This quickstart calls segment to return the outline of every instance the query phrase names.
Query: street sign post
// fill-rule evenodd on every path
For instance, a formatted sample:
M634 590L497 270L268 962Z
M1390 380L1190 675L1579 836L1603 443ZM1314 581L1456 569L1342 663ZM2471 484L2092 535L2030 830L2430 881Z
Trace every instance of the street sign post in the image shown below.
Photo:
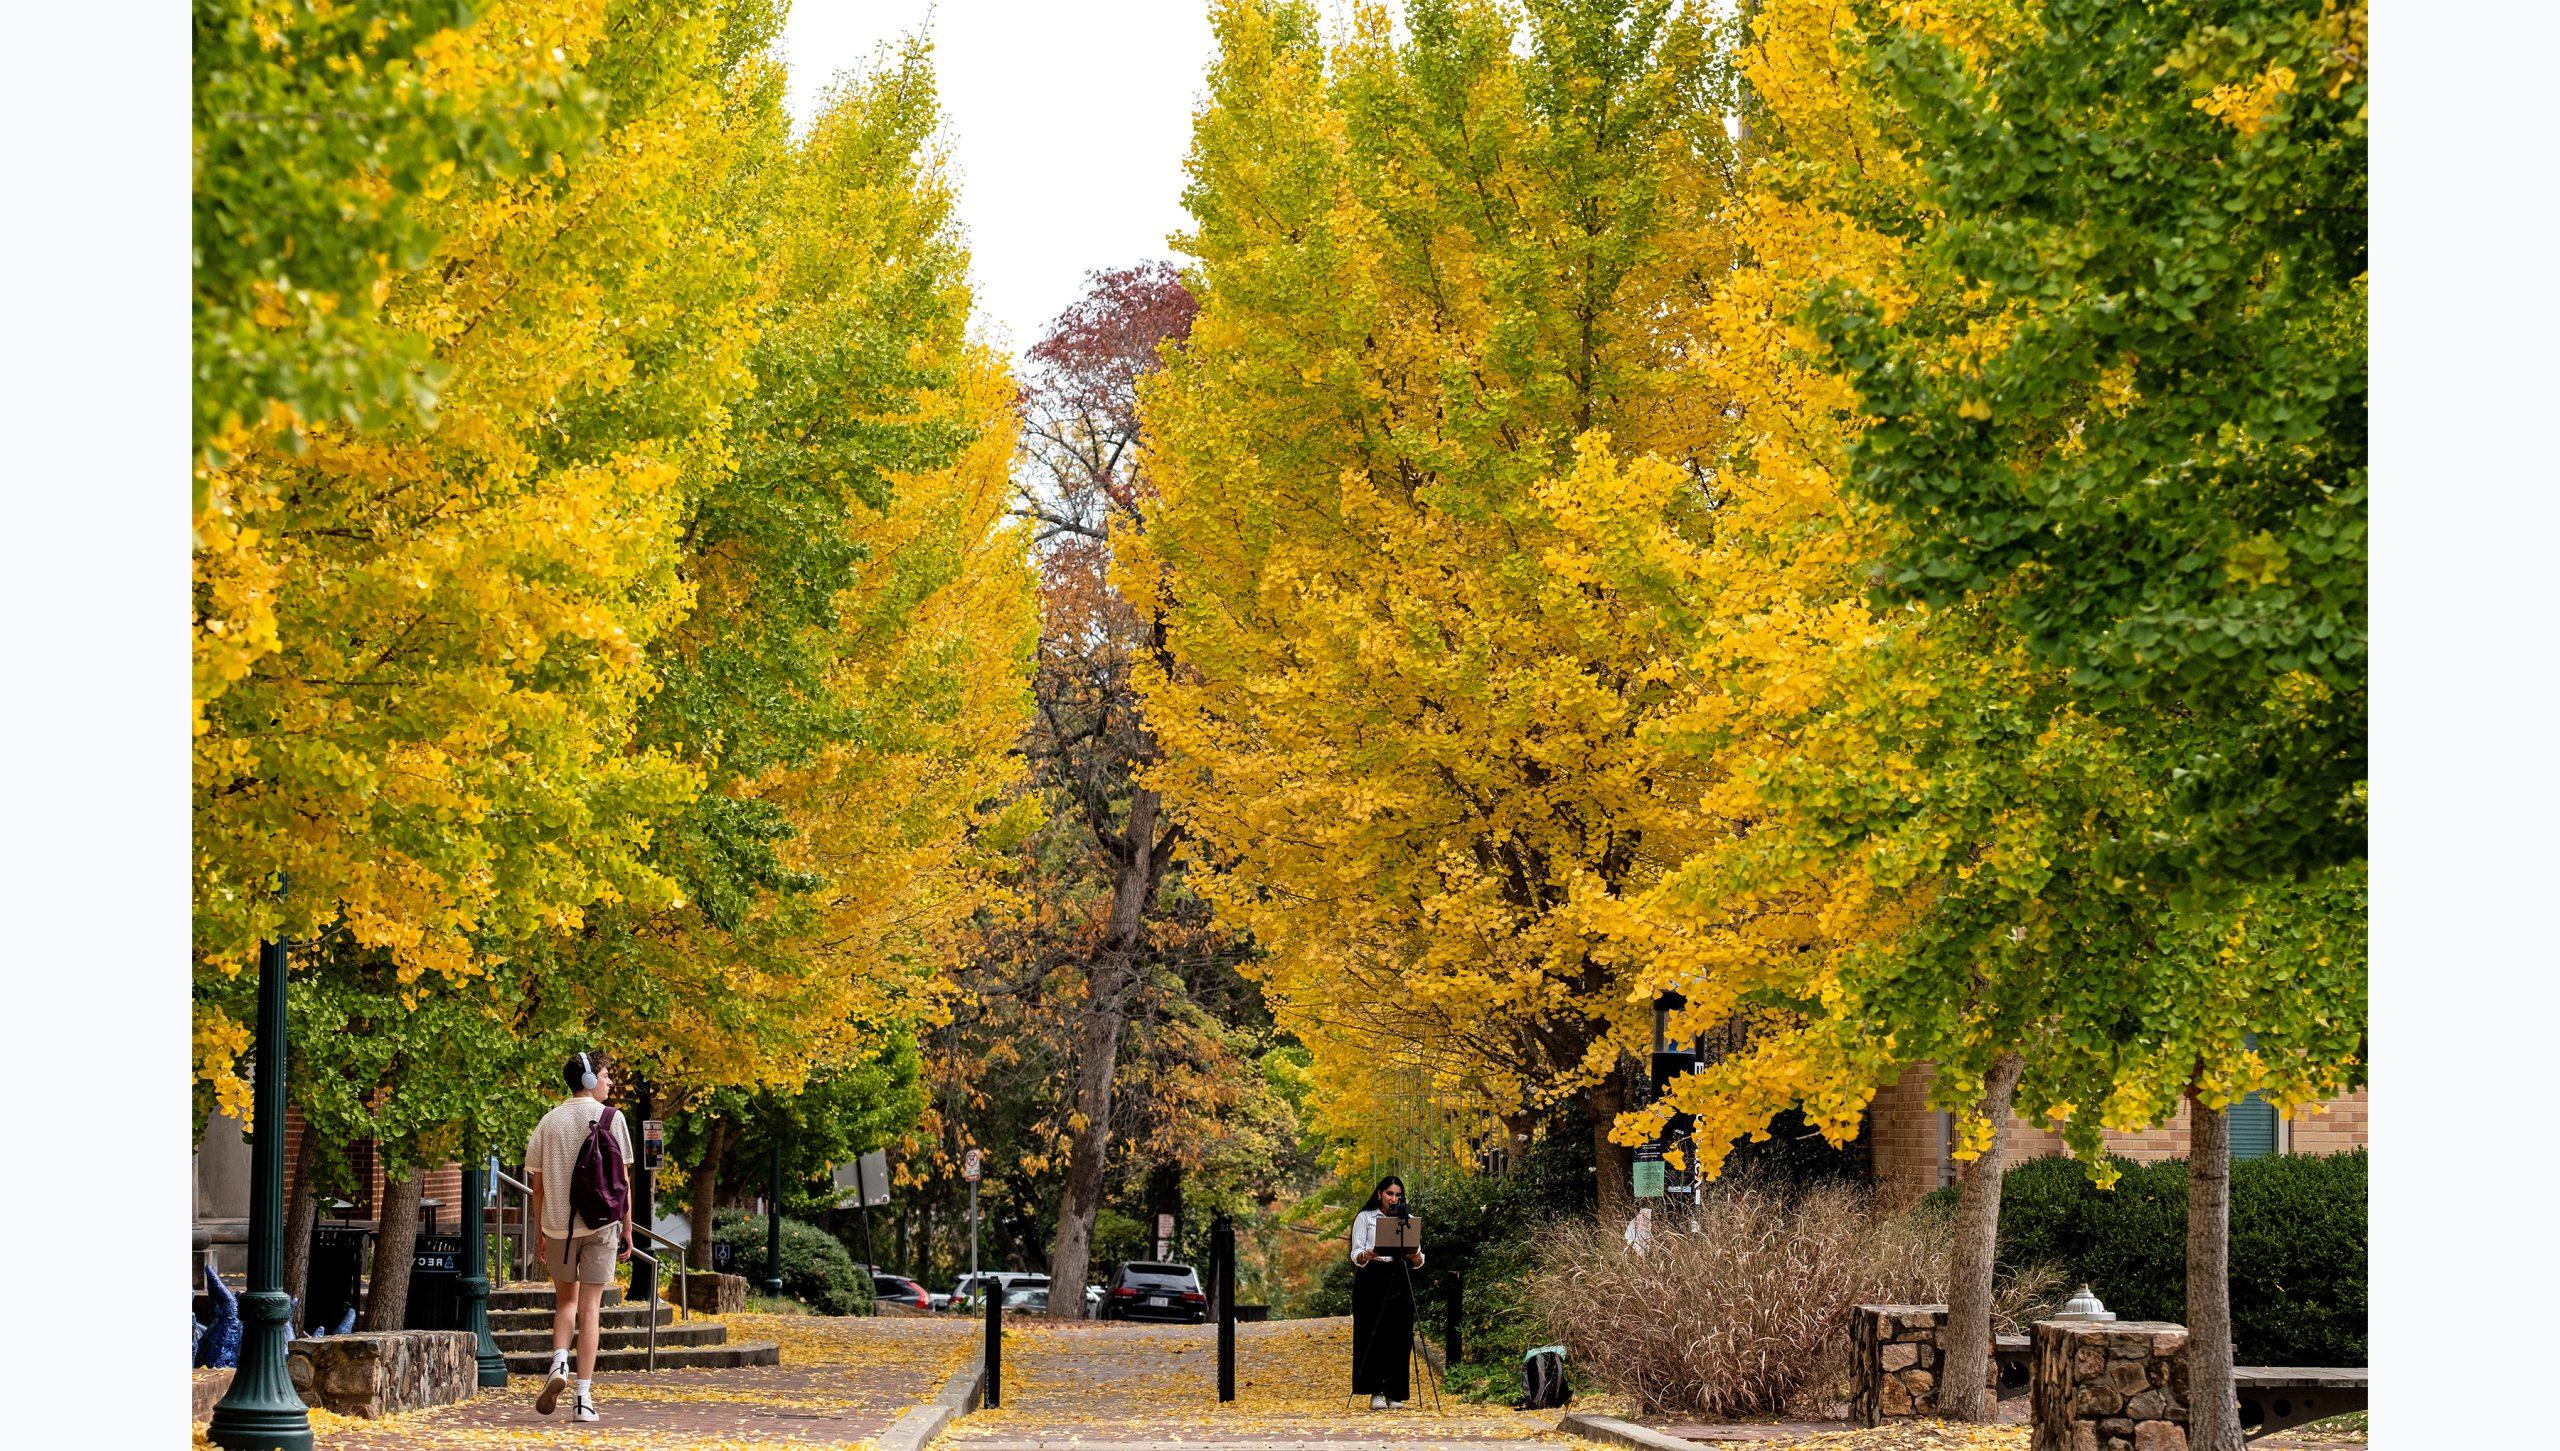
M972 1147L965 1152L963 1160L963 1176L969 1187L970 1253L970 1272L973 1278L979 1273L979 1233L978 1182L980 1177L982 1157L979 1149Z
M1665 1197L1665 1166L1662 1146L1657 1143L1637 1147L1633 1167L1633 1197L1637 1199L1651 1199Z

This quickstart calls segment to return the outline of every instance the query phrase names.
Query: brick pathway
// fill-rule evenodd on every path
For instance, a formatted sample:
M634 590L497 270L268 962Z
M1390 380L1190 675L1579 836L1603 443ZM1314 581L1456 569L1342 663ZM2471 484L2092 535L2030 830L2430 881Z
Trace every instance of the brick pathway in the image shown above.
M315 1415L319 1451L460 1451L532 1445L613 1448L617 1451L702 1451L712 1448L866 1447L909 1407L931 1400L974 1352L976 1323L923 1318L844 1318L732 1316L732 1339L779 1341L783 1364L773 1367L597 1375L594 1387L601 1422L582 1426L566 1419L567 1397L551 1418L538 1417L531 1406L542 1382L523 1375L466 1403L372 1422Z
M1395 1411L1373 1412L1349 1394L1350 1330L1347 1318L1238 1326L1238 1399L1223 1407L1216 1399L1216 1344L1211 1327L1016 1322L1008 1326L1002 1408L974 1414L954 1424L945 1441L956 1451L1170 1451L1176 1448L1238 1448L1242 1451L1339 1451L1348 1446L1391 1446L1410 1451L1524 1451L1523 1444L1567 1445L1551 1434L1558 1416L1447 1401L1438 1415L1424 1402Z

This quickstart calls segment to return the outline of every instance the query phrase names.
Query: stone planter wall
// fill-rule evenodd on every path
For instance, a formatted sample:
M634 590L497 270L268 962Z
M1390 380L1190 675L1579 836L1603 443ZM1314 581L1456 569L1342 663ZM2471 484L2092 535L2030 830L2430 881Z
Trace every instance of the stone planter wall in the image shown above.
M305 1404L341 1414L370 1418L470 1399L478 1390L475 1337L467 1331L399 1331L297 1339L288 1346L290 1379Z
M1944 1360L1943 1338L1949 1311L1944 1304L1868 1304L1852 1306L1850 1420L1862 1427L1873 1427L1886 1420L1936 1416L1937 1388ZM1988 1365L1987 1382L1995 1399L1999 1385L1997 1359Z
M228 1392L235 1376L235 1368L197 1368L192 1371L193 1385L193 1421L208 1420L214 1408Z
M2186 1451L2188 1414L2187 1329L2167 1322L2042 1322L2033 1325L2032 1451Z
M686 1308L696 1313L726 1314L743 1311L748 1283L744 1276L717 1272L688 1272L682 1279ZM672 1301L676 1294L677 1278L671 1273L661 1275L661 1291Z

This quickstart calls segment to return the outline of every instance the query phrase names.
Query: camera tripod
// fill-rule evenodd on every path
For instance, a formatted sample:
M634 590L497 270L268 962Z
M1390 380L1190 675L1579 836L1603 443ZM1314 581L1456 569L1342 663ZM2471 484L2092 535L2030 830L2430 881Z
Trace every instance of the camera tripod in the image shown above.
M1412 1379L1414 1362L1420 1361L1421 1377L1427 1386L1431 1413L1445 1414L1438 1380L1433 1377L1427 1352L1420 1341L1418 1329L1412 1322L1418 1319L1419 1299L1414 1287L1411 1264L1402 1251L1397 1251L1396 1261L1402 1276L1409 1313L1406 1353L1408 1360L1408 1378ZM1356 1366L1366 1366L1365 1351L1375 1349L1374 1344L1364 1348L1355 1333L1354 1357ZM1350 1396L1355 1399L1361 1394L1355 1390Z

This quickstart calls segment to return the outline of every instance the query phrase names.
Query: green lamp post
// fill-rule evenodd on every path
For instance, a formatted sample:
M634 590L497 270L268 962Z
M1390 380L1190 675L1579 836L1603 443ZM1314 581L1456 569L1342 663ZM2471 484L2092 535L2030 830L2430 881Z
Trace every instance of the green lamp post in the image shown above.
M784 1180L784 1159L781 1132L777 1125L772 1157L771 1182L771 1196L768 1208L768 1240L767 1273L764 1288L769 1295L780 1296L785 1288L781 1269L782 1195Z
M462 1327L475 1335L478 1386L485 1388L502 1388L508 1383L508 1368L503 1354L495 1344L487 1320L490 1289L486 1227L487 1172L485 1155L478 1155L462 1175L463 1229L462 1263L468 1272L457 1281L463 1316Z
M287 952L283 943L269 940L260 946L258 1015L255 1032L254 1129L249 1227L248 1291L239 1298L244 1331L239 1360L230 1390L212 1412L207 1434L213 1444L238 1451L310 1451L313 1441L307 1409L291 1383L286 1336L291 1303L281 1286L283 1238L285 1080L287 1064Z

